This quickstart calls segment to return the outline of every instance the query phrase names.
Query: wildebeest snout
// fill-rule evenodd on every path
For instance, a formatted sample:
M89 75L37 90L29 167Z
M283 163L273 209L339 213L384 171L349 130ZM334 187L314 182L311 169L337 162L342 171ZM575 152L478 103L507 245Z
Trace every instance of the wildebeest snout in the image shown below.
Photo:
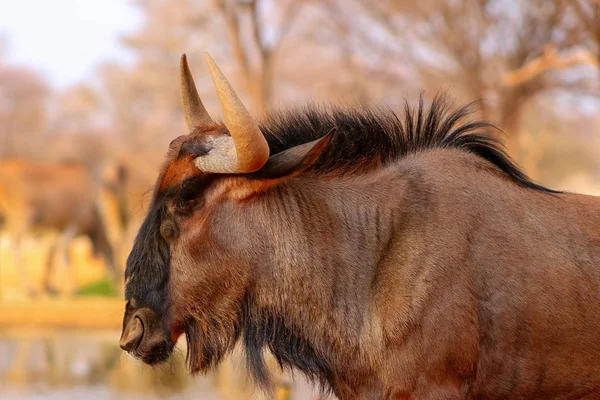
M133 316L130 320L124 329L121 336L119 343L121 349L128 352L136 348L143 336L144 331L142 322L139 316Z
M154 364L166 360L172 351L175 343L171 340L171 336L159 317L156 312L146 306L133 311L126 313L122 334L119 343L120 347L125 351L149 364Z

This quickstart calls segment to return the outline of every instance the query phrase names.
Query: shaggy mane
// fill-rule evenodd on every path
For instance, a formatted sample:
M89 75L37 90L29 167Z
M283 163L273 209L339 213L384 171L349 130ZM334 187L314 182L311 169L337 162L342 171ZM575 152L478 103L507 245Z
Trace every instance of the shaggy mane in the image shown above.
M318 139L335 128L335 132L330 144L311 171L315 173L326 173L346 174L363 173L399 159L409 154L436 148L456 148L472 153L492 163L505 173L509 178L521 186L547 192L556 192L533 182L510 158L506 153L503 145L491 132L499 129L489 122L483 121L468 121L467 117L473 113L474 103L470 103L455 110L450 110L444 95L437 95L426 110L422 96L416 109L405 103L404 115L403 119L391 109L375 109L364 106L359 109L352 110L339 108L323 109L312 106L304 108L297 112L273 112L261 123L261 129L268 141L272 155L294 146Z

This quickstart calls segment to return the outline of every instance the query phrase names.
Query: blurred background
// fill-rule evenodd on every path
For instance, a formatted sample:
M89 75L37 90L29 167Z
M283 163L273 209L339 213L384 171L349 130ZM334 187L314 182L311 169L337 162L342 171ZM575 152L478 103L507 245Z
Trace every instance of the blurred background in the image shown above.
M405 99L414 104L421 93L429 100L440 90L448 91L458 104L478 100L478 114L500 126L509 152L533 179L553 188L600 195L600 0L148 0L144 1L0 0L0 399L69 398L102 399L167 398L174 399L317 398L308 385L300 379L278 374L279 389L271 396L256 392L248 381L242 364L235 355L214 374L192 380L185 371L181 354L159 369L145 368L122 353L117 345L123 308L122 279L124 263L145 209L161 158L173 138L187 132L179 104L178 64L180 53L187 52L203 100L212 115L218 115L219 107L201 55L207 50L219 64L251 111L257 114L308 103L372 103L402 109Z

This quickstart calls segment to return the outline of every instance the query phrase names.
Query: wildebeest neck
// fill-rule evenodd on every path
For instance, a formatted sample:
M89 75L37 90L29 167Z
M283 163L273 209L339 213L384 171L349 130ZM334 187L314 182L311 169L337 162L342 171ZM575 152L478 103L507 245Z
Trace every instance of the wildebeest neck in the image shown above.
M321 382L325 387L334 377L346 374L341 368L339 351L342 347L346 356L352 358L352 352L357 356L365 340L376 340L373 292L378 284L378 267L395 230L399 229L411 208L406 189L410 183L392 170L383 170L372 176L323 181L299 179L277 188L264 199L264 217L269 219L264 237L271 242L272 258L257 279L255 289L246 305L244 340L250 364L258 381L267 380L261 354L263 347L268 347L282 364L300 369L309 377Z

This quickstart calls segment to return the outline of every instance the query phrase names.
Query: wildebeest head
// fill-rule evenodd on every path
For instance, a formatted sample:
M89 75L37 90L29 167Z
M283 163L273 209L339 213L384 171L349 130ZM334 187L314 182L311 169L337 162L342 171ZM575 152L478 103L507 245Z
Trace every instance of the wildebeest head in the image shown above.
M127 301L120 346L151 365L168 358L178 337L185 332L188 340L188 359L193 372L213 366L234 344L240 332L241 305L256 271L262 267L266 245L260 242L261 217L253 206L256 195L275 186L286 178L295 175L315 162L329 143L331 134L280 152L270 157L269 145L262 133L210 56L205 55L223 112L224 124L216 124L207 113L198 95L184 54L181 60L182 107L190 133L173 139L156 183L149 211L140 229L127 262L125 296Z

